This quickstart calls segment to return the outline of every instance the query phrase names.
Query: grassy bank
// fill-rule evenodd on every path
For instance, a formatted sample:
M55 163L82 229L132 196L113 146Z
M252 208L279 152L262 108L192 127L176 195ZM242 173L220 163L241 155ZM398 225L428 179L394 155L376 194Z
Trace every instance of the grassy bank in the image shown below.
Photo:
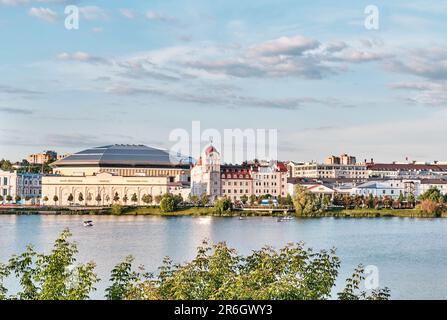
M140 207L125 206L120 208L120 212L115 212L110 208L91 208L80 210L74 210L70 208L40 207L42 208L4 208L0 209L0 214L40 214L63 215L130 215L153 216L221 216L225 217L246 216L279 216L283 213L271 213L267 211L263 212L257 211L244 211L234 210L220 214L216 213L215 208L203 207L198 207L180 208L172 212L163 212L158 206ZM332 210L315 213L314 215L306 216L297 215L297 217L302 218L332 217L349 218L365 218L388 217L430 218L438 217L434 214L429 214L417 209L342 209L340 210ZM440 217L447 218L447 212L443 212Z
M421 218L437 218L436 214L430 214L417 209L370 209L350 209L336 210L326 211L321 213L317 213L314 217L328 217L365 218L388 217L398 217ZM440 217L447 217L447 213L445 211Z

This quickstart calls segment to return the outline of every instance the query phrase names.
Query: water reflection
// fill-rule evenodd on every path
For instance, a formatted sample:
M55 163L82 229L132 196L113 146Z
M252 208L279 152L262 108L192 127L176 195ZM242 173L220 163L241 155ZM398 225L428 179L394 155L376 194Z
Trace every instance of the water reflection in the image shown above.
M145 264L147 271L156 271L165 256L171 256L177 263L193 258L197 247L205 237L214 242L225 241L244 255L265 245L280 247L290 242L305 241L307 245L317 249L325 249L336 247L342 262L340 282L351 273L354 267L359 263L376 265L380 271L380 284L391 288L393 298L429 298L442 299L447 297L447 276L444 271L447 263L447 219L403 219L395 218L373 219L338 219L334 218L314 219L304 219L279 223L275 218L267 217L250 218L243 220L236 218L194 217L97 216L60 216L34 215L26 216L0 215L0 261L4 262L13 254L22 252L27 244L32 243L37 250L48 252L58 234L65 228L69 228L79 248L79 260L83 262L94 260L97 264L97 272L103 280L98 287L95 298L102 298L111 268L129 254L135 256L137 264ZM87 219L95 221L93 227L84 227L82 222Z

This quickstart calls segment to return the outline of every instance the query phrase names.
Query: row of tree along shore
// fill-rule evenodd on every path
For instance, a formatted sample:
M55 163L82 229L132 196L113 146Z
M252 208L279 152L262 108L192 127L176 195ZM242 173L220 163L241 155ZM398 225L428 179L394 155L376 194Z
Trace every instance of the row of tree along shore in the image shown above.
M223 242L212 244L205 241L197 249L195 259L181 264L174 263L170 258L165 258L156 272L147 272L142 265L136 269L133 264L133 256L128 256L110 271L109 285L106 289L104 298L110 300L281 300L322 300L332 298L341 263L334 250L315 251L305 247L303 243L289 244L277 250L267 247L254 251L248 256L239 255L235 249L229 247ZM94 261L78 263L76 257L78 252L76 244L70 241L71 234L68 229L62 232L49 253L37 253L31 245L22 254L14 255L5 263L0 263L0 300L87 300L96 289L95 285L100 281L95 271L96 265ZM390 298L390 291L386 287L362 292L360 286L365 277L363 265L359 265L346 281L344 288L336 294L336 298L343 300L386 300ZM19 283L19 289L11 293L6 284Z
M396 200L390 197L356 196L337 194L333 196L317 195L312 193L304 187L296 186L294 196L280 197L274 202L270 195L259 197L244 197L240 203L235 205L231 200L225 197L219 199L211 206L209 197L205 195L201 197L193 196L185 200L179 195L166 194L158 196L154 199L149 195L144 195L143 200L148 206L123 205L115 204L103 207L73 206L64 207L50 206L31 207L27 206L10 206L0 207L0 213L14 213L83 214L141 215L162 215L171 216L184 215L243 216L264 216L289 214L299 217L382 217L390 216L407 217L447 217L447 195L442 195L439 189L433 188L428 190L417 199L412 195L405 197L401 194ZM267 203L263 199L270 199Z

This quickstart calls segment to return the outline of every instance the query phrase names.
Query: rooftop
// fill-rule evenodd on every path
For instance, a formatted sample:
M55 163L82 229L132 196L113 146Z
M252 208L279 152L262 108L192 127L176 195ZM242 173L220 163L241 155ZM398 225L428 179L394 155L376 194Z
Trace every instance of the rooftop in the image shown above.
M85 166L89 167L93 166L114 167L164 167L189 166L189 158L173 155L171 155L168 151L143 145L118 144L110 145L92 148L81 151L54 162L50 166L54 168L63 167L79 166L77 167Z

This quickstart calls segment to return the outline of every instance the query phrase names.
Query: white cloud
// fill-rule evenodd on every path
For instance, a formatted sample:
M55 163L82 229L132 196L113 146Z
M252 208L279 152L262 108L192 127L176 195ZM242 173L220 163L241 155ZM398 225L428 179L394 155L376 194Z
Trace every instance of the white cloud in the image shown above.
M413 104L422 105L432 106L437 107L447 107L447 81L426 81L422 82L400 82L391 84L390 88L398 90L403 90L409 92L409 95L406 95L403 99Z
M85 19L88 20L103 20L108 18L108 15L106 11L101 8L97 6L85 6L79 8L80 15Z
M125 8L121 8L123 9L119 9L119 11L121 14L123 16L129 19L134 19L136 16L135 12L131 9Z
M94 64L111 64L109 63L111 62L104 58L96 56L91 55L85 52L83 52L79 51L71 54L65 52L58 55L58 60L71 61L82 62Z
M167 15L166 14L150 10L146 12L146 17L147 19L157 21L169 23L177 22L177 19L174 17Z
M400 55L400 57L389 61L386 65L388 70L396 72L406 73L432 80L447 80L447 49L440 47L427 47L429 48L412 49L406 51Z
M41 8L43 7L37 8L34 7L29 10L28 14L31 16L44 20L48 22L54 22L56 21L58 17L57 13L52 10L49 8Z
M305 51L317 48L320 44L318 41L308 38L301 36L296 36L294 37L281 37L277 39L268 41L254 46L250 48L250 52L255 55L301 55Z

